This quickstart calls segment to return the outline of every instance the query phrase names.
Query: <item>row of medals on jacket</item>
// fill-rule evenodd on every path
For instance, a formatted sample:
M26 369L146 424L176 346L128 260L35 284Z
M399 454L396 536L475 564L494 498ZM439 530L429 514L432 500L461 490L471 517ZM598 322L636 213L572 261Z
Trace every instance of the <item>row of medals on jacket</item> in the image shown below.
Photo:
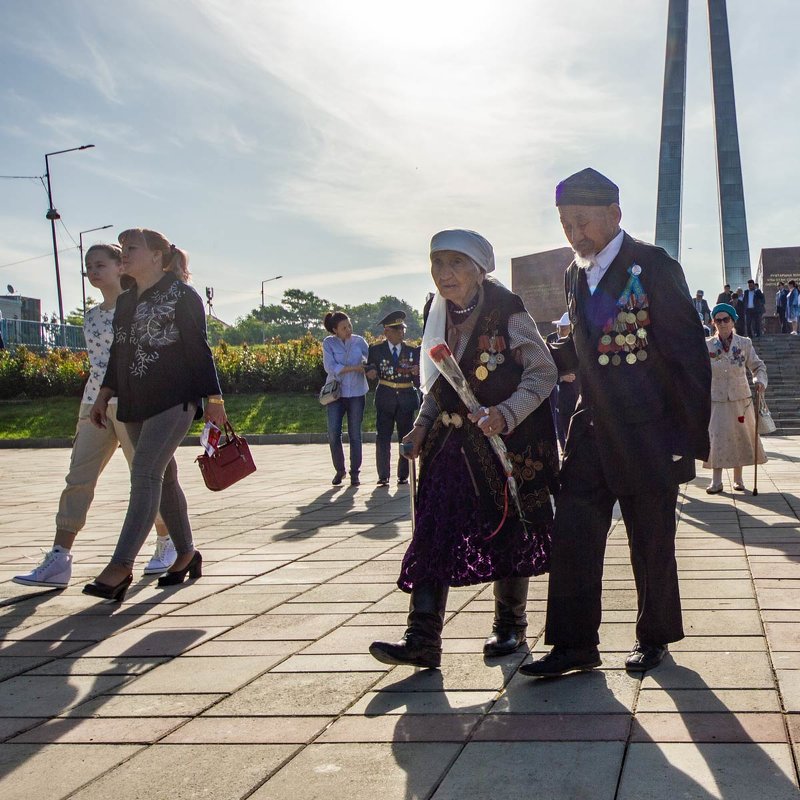
M603 328L604 332L599 341L598 348L598 363L603 366L609 365L618 366L624 361L630 365L646 360L648 356L646 348L648 343L646 327L650 324L650 318L646 302L637 309L635 295L631 295L630 305L620 309L615 318L609 320Z
M491 372L495 371L498 366L503 364L505 360L503 353L498 351L498 346L497 336L489 336L488 349L480 353L479 358L480 363L475 370L475 376L478 380L483 381L489 377Z

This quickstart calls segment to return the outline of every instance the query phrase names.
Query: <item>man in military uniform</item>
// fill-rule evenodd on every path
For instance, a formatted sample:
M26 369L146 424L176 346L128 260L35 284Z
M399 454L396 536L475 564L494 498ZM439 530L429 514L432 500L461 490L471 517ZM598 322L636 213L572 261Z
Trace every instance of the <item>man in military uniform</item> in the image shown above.
M642 672L661 663L669 643L684 638L675 554L676 504L680 485L695 477L695 459L706 459L709 449L711 371L701 323L693 305L681 266L663 250L632 238L620 228L619 188L595 170L586 169L562 181L556 189L556 203L564 232L576 255L565 275L567 305L573 325L573 336L553 346L559 372L578 363L581 377L581 394L567 437L553 534L545 640L553 648L546 656L520 668L523 675L548 676L595 668L601 663L598 649L604 552L615 500L619 502L627 533L637 594L636 642L626 661L626 669Z
M391 439L395 425L399 441L412 429L419 403L418 393L420 349L404 344L406 314L402 311L393 311L378 323L384 327L385 341L369 347L366 376L371 380L378 379L375 396L377 439L376 444L377 486L388 486L390 477ZM399 457L397 472L399 486L408 483L409 463L405 457Z

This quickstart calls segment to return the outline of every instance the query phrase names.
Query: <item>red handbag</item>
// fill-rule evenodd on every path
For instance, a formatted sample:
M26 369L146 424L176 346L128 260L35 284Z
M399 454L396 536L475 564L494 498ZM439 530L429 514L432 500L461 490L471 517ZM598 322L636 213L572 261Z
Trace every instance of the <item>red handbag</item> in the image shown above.
M220 491L230 486L255 471L256 467L246 440L242 437L237 435L231 425L226 421L225 426L225 433L226 441L219 446L212 456L202 452L196 460L199 465L206 486L213 491Z

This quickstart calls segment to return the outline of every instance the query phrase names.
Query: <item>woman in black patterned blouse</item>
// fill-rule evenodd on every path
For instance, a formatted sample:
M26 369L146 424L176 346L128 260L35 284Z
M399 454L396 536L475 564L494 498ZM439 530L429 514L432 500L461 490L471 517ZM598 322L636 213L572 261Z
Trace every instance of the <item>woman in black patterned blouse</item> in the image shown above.
M159 509L179 555L170 570L159 579L159 586L181 583L188 573L193 579L201 576L202 556L194 547L185 496L179 484L174 454L195 419L203 418L222 428L226 417L213 358L206 339L205 316L202 300L188 284L188 255L156 231L132 228L119 235L124 270L137 284L119 297L114 317L114 338L108 368L90 417L97 427L105 427L107 403L112 396L118 396L117 418L123 422L136 447L131 468L131 498L114 556L95 581L84 586L84 593L121 601L132 579L133 564ZM209 400L203 412L202 398Z

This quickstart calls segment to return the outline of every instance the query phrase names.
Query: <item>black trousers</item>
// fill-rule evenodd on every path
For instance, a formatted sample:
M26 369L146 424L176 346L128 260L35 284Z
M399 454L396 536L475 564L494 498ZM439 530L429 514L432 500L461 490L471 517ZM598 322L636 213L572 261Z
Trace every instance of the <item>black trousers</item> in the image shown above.
M761 334L761 314L754 309L746 309L745 314L747 336L751 338L758 338Z
M791 332L791 323L788 322L787 317L786 308L776 310L779 318L780 326L780 333L785 334Z
M562 488L558 497L554 526L548 596L545 642L552 646L589 647L598 644L602 609L601 603L604 554L615 501L619 501L627 533L638 601L636 639L647 644L665 644L683 639L683 631L675 549L677 484L660 491L617 496L607 487L601 468L593 435L587 434L580 439L562 474Z
M391 472L391 439L396 424L398 439L400 440L411 431L417 408L397 403L390 411L376 404L376 465L379 479L388 480ZM409 462L405 457L399 456L397 468L397 476L399 480L407 480L409 475Z

